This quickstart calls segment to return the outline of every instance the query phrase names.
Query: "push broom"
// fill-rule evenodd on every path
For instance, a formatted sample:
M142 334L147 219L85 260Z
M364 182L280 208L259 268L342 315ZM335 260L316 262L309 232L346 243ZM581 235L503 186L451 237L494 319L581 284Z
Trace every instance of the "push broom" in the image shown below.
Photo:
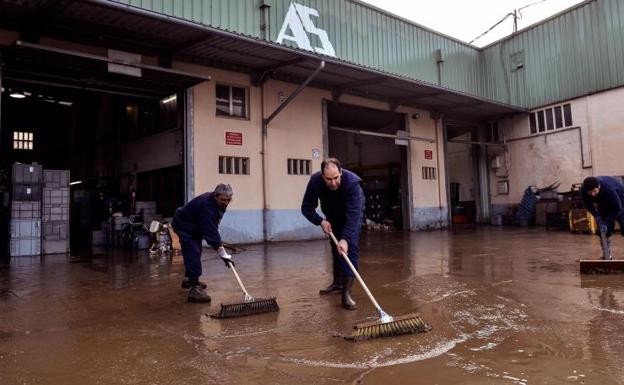
M275 297L261 298L254 299L246 290L232 262L228 262L228 264L235 276L238 283L244 294L244 298L243 302L239 303L222 304L219 312L210 316L214 318L225 318L238 317L256 314L279 311L279 307L276 301Z
M432 329L418 315L414 313L401 316L393 317L386 313L380 306L351 262L346 254L339 250L339 252L346 262L376 309L379 315L379 320L358 324L354 326L354 330L350 336L345 336L345 340L357 341L375 338L395 336L407 334L426 332ZM333 233L329 234L337 249L339 243Z
M611 274L624 273L624 260L612 260L611 251L608 245L608 241L601 221L598 221L598 225L600 236L600 241L603 255L601 260L580 260L580 270L581 274Z

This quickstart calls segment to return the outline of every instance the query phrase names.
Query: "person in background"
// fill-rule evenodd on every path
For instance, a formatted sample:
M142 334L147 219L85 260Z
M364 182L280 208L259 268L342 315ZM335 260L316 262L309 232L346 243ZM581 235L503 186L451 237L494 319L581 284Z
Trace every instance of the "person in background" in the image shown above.
M207 192L194 198L185 205L177 209L172 220L172 226L179 238L185 269L185 278L182 282L181 287L189 289L188 302L210 303L211 298L206 291L207 285L199 280L202 273L201 255L203 238L215 250L225 263L228 268L233 263L231 255L224 249L218 229L221 220L233 196L232 186L225 184L218 184L213 192Z

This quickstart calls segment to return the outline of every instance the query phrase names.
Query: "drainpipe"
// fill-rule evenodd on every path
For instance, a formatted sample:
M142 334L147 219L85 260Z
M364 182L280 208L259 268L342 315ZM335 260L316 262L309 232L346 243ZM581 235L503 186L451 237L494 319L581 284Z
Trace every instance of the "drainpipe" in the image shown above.
M269 41L270 39L270 22L269 15L270 5L266 4L266 1L262 1L262 4L260 5L261 13L261 25L260 27L262 34L263 39Z
M442 138L442 146L444 153L445 168L444 170L446 186L447 200L447 219L450 225L450 208L448 205L448 173L446 169L447 162L446 145L447 138L446 138L443 120L444 113L438 113L434 122L435 132L436 153L438 170L438 200L440 215L440 228L442 228L442 192L441 179L439 174L442 169L440 161L440 142L438 139L438 123L441 122Z
M268 170L267 141L268 135L268 126L273 119L312 81L325 66L325 61L321 61L315 71L289 95L287 99L276 108L274 112L267 118L262 120L262 153L262 177L263 199L263 232L264 242L268 241L268 211L269 207L268 198L267 174ZM261 87L262 107L262 113L264 117L264 83Z

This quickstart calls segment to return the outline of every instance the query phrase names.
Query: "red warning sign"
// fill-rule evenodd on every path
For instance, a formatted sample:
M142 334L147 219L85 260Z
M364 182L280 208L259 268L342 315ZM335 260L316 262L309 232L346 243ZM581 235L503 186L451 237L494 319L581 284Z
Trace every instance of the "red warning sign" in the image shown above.
M424 155L425 159L430 160L434 159L433 158L433 151L431 150L424 150Z
M237 145L242 146L243 144L243 134L240 132L230 132L226 131L225 134L225 144L228 145Z

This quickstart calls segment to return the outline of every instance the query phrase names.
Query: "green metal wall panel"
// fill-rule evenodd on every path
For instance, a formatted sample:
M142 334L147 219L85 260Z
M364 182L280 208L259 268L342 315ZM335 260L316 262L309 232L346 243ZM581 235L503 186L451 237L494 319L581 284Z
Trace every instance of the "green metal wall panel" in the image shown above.
M483 68L482 79L485 92L484 97L530 108L537 107L607 89L624 85L624 3L620 0L595 0L586 3L534 27L483 49ZM522 52L524 56L524 68L515 71L512 64L513 55Z
M591 0L531 28L482 49L458 41L360 2L348 0L210 0L121 0L127 4L222 29L262 39L262 3L269 6L269 40L276 41L290 7L295 3L314 9L319 15L309 17L315 27L325 31L338 59L375 69L435 84L439 83L435 52L441 49L445 60L441 65L441 86L498 101L531 108L607 89L624 85L624 0ZM322 46L317 34L305 32L312 48ZM524 65L522 69L514 70L511 65L520 60ZM282 44L300 48L296 43L283 40Z
M445 59L442 65L441 86L474 94L483 94L480 79L479 49L386 13L373 7L357 2L345 0L299 0L295 2L318 11L318 17L311 17L315 27L325 30L338 58L359 65L431 83L438 84L438 74L434 51L441 49ZM287 0L121 0L126 4L211 26L262 39L261 22L261 4L269 5L269 15L270 41L276 41L292 1ZM306 33L314 47L319 45L318 37L311 33ZM284 41L283 44L299 48L295 42Z

